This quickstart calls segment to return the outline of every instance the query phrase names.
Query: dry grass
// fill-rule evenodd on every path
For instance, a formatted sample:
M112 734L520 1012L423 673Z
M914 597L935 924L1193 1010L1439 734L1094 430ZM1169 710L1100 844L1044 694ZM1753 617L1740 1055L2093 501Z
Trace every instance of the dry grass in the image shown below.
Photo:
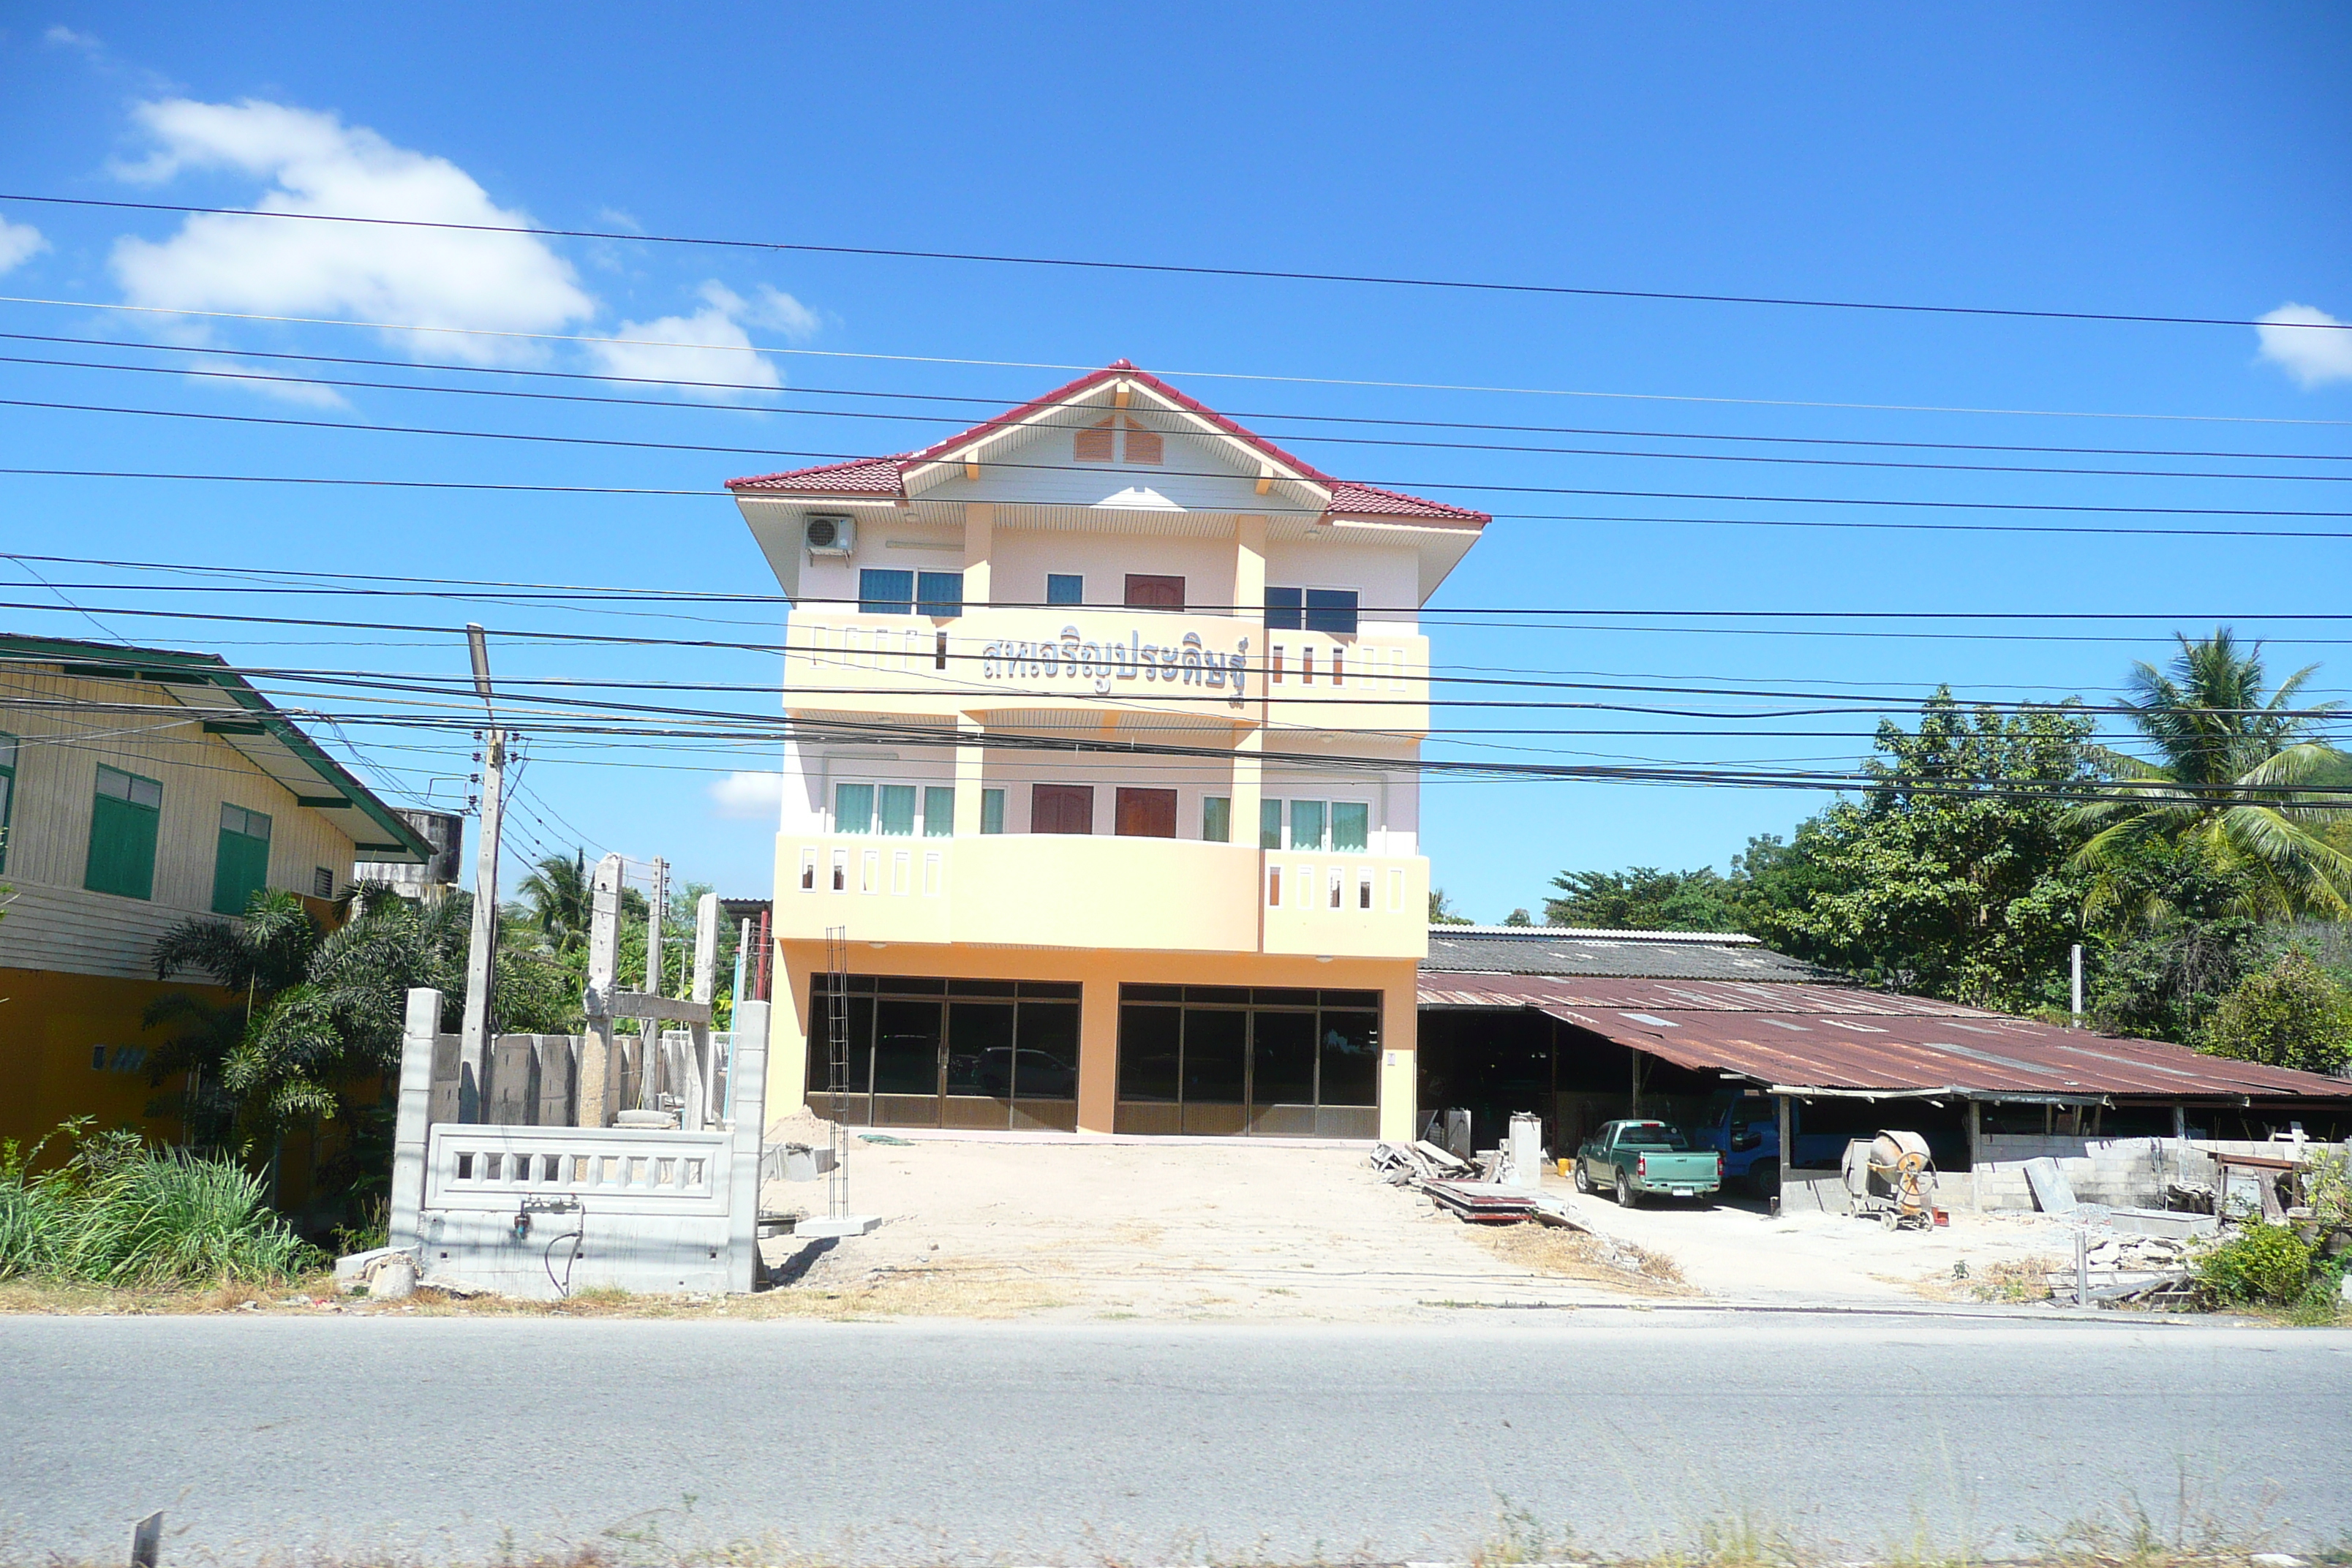
M1533 1223L1501 1226L1466 1226L1467 1233L1503 1260L1539 1274L1605 1285L1643 1295L1673 1298L1696 1294L1672 1258L1622 1241L1605 1240L1585 1232Z

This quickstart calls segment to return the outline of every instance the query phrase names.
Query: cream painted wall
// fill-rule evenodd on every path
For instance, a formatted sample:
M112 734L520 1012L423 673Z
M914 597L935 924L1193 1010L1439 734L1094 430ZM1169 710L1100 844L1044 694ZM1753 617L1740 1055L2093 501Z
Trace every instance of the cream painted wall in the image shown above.
M86 973L152 975L116 938L118 931L158 930L186 915L210 912L222 805L236 805L271 818L270 887L310 894L315 868L327 868L339 889L352 879L352 842L219 737L202 733L203 712L147 715L13 705L5 724L19 739L16 784L6 839L5 879L25 895L0 922L0 963ZM83 889L98 768L101 764L160 782L163 791L152 898L145 901ZM9 697L151 708L173 702L168 689L155 684L70 678L36 667L16 667L0 675L0 692Z

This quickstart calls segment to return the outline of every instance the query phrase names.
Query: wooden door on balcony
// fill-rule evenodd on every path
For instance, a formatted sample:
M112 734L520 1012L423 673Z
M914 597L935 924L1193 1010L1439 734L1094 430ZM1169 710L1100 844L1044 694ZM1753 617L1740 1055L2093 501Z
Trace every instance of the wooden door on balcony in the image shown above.
M1125 605L1131 608L1181 611L1185 608L1185 579L1181 576L1128 574L1125 577Z
M1176 837L1177 792L1171 789L1118 787L1116 793L1116 816L1115 831L1118 836Z
M1031 832L1042 834L1088 834L1092 833L1094 786L1039 784L1033 786Z

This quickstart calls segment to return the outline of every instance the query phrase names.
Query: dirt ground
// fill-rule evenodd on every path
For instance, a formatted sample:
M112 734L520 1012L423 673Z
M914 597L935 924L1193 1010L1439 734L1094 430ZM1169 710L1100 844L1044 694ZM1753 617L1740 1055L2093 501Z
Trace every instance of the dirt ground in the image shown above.
M1843 1218L1771 1221L1756 1206L1656 1205L1626 1211L1547 1182L1601 1234L1654 1256L1648 1268L1618 1267L1628 1254L1534 1225L1476 1227L1434 1211L1427 1198L1380 1182L1359 1147L926 1136L880 1144L849 1137L849 1212L881 1217L874 1233L828 1243L777 1236L763 1246L771 1270L801 1293L870 1303L875 1310L988 1316L1358 1320L1433 1316L1469 1304L1573 1306L1683 1300L1859 1306L1949 1300L1955 1262L1979 1273L1996 1262L2063 1251L2070 1244L2047 1222L1956 1214L1951 1230L1889 1235L1870 1223ZM824 1213L824 1184L770 1182L762 1194L763 1213ZM805 1117L771 1130L770 1139L823 1144L830 1130Z

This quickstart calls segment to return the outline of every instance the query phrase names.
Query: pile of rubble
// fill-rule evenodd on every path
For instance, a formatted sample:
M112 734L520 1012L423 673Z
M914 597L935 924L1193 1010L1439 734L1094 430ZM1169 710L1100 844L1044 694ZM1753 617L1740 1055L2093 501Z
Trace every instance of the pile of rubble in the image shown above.
M2185 1303L2193 1295L2195 1277L2189 1239L2138 1235L2109 1235L2095 1240L2086 1232L2079 1237L2076 1266L2047 1276L2053 1300L2074 1301L2076 1305L2168 1306Z
M1590 1227L1572 1215L1563 1200L1540 1191L1538 1172L1519 1173L1514 1169L1507 1149L1484 1151L1467 1161L1425 1140L1411 1143L1376 1142L1369 1161L1387 1183L1423 1192L1440 1209L1470 1223L1504 1224L1530 1220L1589 1231Z

